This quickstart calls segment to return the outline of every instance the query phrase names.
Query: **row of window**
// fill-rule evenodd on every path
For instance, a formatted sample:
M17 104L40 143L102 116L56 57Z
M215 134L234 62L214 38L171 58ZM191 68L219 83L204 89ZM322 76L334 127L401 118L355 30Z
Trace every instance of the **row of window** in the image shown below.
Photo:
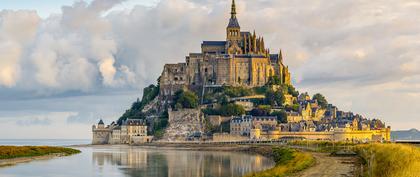
M239 34L239 32L237 31L230 31L229 34L231 36L238 36Z

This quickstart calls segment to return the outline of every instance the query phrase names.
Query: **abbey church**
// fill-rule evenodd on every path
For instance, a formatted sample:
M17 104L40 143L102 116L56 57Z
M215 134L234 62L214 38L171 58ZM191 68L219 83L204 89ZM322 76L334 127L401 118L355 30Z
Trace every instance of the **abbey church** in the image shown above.
M270 54L269 49L265 48L264 38L257 36L255 32L241 31L240 25L237 17L235 1L232 0L231 15L226 30L226 41L203 41L200 53L191 53L186 58L186 63L170 64L166 64L159 81L160 87L160 95L164 97L171 97L178 90L184 88L194 89L206 86L222 86L222 85L251 87L262 86L267 83L270 77L276 76L280 79L281 83L291 85L291 77L287 66L284 65L281 50L276 54Z

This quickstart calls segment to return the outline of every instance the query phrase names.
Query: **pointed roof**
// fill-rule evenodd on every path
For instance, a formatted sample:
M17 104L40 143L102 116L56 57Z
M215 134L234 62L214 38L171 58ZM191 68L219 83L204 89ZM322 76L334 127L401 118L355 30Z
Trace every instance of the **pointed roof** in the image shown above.
M283 57L282 50L280 49L279 54L278 58L279 56L279 61L283 62Z
M236 7L235 0L232 0L231 13L231 18L236 18L236 13L237 15L236 11Z
M236 7L235 0L232 0L231 15L231 17L229 21L228 28L240 28L239 22L238 21L236 17Z
M101 118L98 124L100 125L104 125L104 123L102 119Z

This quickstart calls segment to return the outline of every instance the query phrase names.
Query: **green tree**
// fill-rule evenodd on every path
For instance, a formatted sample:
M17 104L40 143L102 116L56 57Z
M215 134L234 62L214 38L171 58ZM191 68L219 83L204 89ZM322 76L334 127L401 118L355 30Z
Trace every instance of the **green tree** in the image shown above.
M326 108L328 104L328 102L324 96L322 94L318 93L313 96L313 100L317 100L319 106L323 107L321 108Z
M244 115L245 113L245 108L244 110L243 106L232 103L229 103L229 104L221 106L219 111L220 115L225 116L237 116Z
M277 75L275 76L270 76L266 85L281 85L281 80Z
M253 89L251 89L243 87L224 86L222 89L222 93L230 97L239 97L248 96L253 94Z
M265 100L266 104L273 106L280 106L284 104L285 98L283 93L281 89L280 89L276 91L270 90L265 93Z
M268 116L270 114L271 106L269 105L259 105L258 107L253 109L254 110L251 110L250 114L253 116Z
M287 115L285 111L283 110L281 111L275 111L271 113L271 116L275 116L277 117L277 121L280 123L287 123Z
M286 85L287 91L287 93L295 97L298 97L299 95L299 93L294 86L290 85Z
M174 98L173 107L177 109L184 108L197 108L199 104L199 99L197 95L194 92L181 90L176 92Z
M299 112L300 105L296 103L296 104L291 105L287 105L286 108L287 111L290 111Z

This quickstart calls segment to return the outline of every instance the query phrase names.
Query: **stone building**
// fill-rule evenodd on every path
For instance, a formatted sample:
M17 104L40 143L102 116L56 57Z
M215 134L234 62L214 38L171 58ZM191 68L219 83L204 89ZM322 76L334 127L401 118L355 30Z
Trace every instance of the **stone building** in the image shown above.
M251 116L243 116L239 117L236 117L231 120L230 125L230 134L234 135L249 136L252 125L253 117Z
M257 129L263 131L272 131L277 129L278 122L276 117L268 116L256 116L244 115L246 116L235 117L231 120L230 125L230 133L231 135L250 136L252 131L253 130Z
M176 91L182 88L196 89L200 89L207 85L218 86L224 85L237 86L246 86L250 87L261 86L265 84L271 76L276 76L280 79L282 83L291 85L291 78L288 66L284 65L281 50L276 54L271 54L269 50L265 46L263 37L257 36L255 32L242 31L237 17L235 1L232 1L231 15L226 30L226 41L204 41L201 45L201 53L191 53L186 58L186 63L170 64L166 64L160 78L160 95L164 98L172 97Z
M92 125L92 132L93 136L92 140L92 144L139 144L151 142L153 138L152 136L147 136L147 127L143 120L133 119L128 119L123 121L122 125L118 125L113 122L109 125L105 127L104 123L101 119L97 125Z
M92 127L92 131L93 135L92 140L92 144L108 144L112 130L110 127L105 127L104 123L101 119L96 127L96 125L93 125Z

